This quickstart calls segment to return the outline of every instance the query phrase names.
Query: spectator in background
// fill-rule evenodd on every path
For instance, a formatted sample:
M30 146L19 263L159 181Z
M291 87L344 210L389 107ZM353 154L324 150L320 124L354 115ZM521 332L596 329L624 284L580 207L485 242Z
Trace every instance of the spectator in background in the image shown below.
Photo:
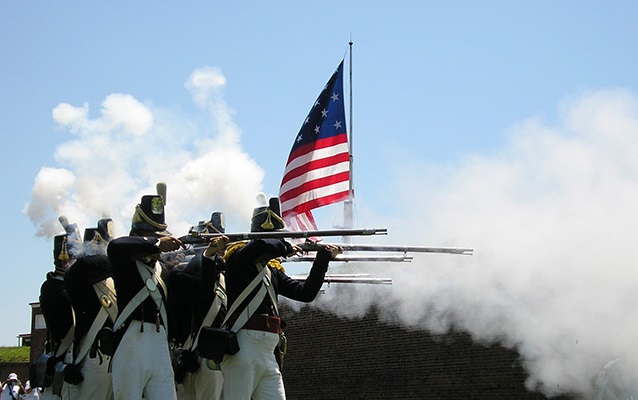
M22 398L24 400L39 400L42 391L41 388L35 388L31 387L30 382L31 381L27 380L24 387L25 389L25 393Z
M17 374L13 373L10 373L5 381L2 386L0 396L0 400L19 400L21 395L25 394L25 390L22 384L19 380Z

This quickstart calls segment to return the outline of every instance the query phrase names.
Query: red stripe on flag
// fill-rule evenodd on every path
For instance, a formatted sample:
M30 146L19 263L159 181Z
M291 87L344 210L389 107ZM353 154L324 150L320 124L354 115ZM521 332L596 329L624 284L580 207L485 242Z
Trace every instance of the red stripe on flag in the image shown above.
M328 148L340 144L347 143L347 133L343 133L338 135L330 137L317 140L306 145L302 146L291 152L287 161L287 165L291 163L291 161L299 157L320 149Z
M288 200L296 197L303 193L308 192L323 187L329 186L336 183L347 181L349 180L349 171L345 171L340 173L331 175L317 179L305 182L298 186L285 192L280 194L280 200L282 203Z
M290 210L282 211L282 216L286 216L293 212L300 213L309 211L316 208L342 201L347 200L349 196L349 191L347 190L342 192L336 193L332 195L314 199L297 205Z
M290 170L286 170L284 176L282 180L282 186L290 180L296 178L305 174L310 171L327 167L341 163L349 161L349 153L340 153L334 156L311 161L296 168Z
M287 228L293 231L300 231L317 230L318 228L315 221L311 211L307 211L298 214L294 214L284 217L286 224Z

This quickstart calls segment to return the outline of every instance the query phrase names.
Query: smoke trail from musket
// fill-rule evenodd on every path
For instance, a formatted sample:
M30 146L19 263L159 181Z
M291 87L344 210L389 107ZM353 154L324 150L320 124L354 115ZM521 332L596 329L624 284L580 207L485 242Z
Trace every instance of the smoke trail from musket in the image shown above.
M393 234L386 241L423 245L437 245L475 248L475 256L417 255L411 264L369 266L368 270L377 275L393 277L392 287L361 287L330 291L317 303L341 315L357 316L373 305L380 308L385 319L440 334L453 329L467 331L480 343L499 343L518 350L529 373L528 388L550 395L565 393L588 394L599 370L612 358L638 359L635 341L638 334L635 306L638 302L638 254L634 250L638 218L638 99L635 94L619 89L584 94L561 105L558 121L553 126L531 118L510 129L508 145L493 155L469 155L456 165L441 167L416 161L408 168L402 163L393 193L398 197L396 211L409 210L409 215L373 216L371 220L395 221L387 227Z
M56 219L63 214L83 228L93 227L98 219L108 215L115 221L117 235L127 234L135 205L144 194L155 194L157 182L162 181L168 184L166 214L169 230L178 235L186 234L188 228L199 221L208 219L213 211L222 211L243 221L247 220L254 205L254 194L262 190L264 172L240 146L240 129L232 122L232 112L223 99L225 78L219 69L204 67L193 72L185 84L197 105L210 115L211 126L202 127L171 111L145 104L128 94L113 93L106 97L97 116L90 117L88 104L77 106L61 103L53 111L53 118L64 132L72 134L73 138L59 145L55 151L56 166L43 167L36 178L30 202L26 205L24 211L38 228L38 236L50 237L60 232L61 228Z

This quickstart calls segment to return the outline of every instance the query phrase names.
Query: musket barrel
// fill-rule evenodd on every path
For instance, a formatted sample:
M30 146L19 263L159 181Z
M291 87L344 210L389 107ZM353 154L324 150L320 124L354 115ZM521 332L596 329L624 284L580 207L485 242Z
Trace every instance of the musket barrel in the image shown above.
M365 228L361 229L346 229L324 230L296 231L282 231L260 232L230 233L210 233L202 234L190 231L189 235L183 236L179 238L184 244L192 244L205 242L212 238L222 236L228 237L231 242L256 239L284 239L288 238L292 239L301 238L324 237L331 236L360 236L383 235L387 234L387 228Z
M367 274L363 275L355 274L331 274L325 276L323 282L328 284L333 283L347 283L370 284L392 284L392 278L381 278L371 277ZM307 276L298 276L290 276L296 280L305 281L307 278Z
M335 278L324 278L324 283L350 283L357 284L355 283L362 284L385 284L392 285L392 278L343 278L337 277Z
M473 249L467 248L452 248L432 247L410 246L375 245L347 244L339 244L343 249L345 251L357 251L380 252L423 253L438 253L459 254L470 255L473 253ZM305 251L317 251L319 247L312 243L304 243L299 246Z
M410 262L414 257L401 255L391 256L362 256L342 255L338 255L330 260L332 261L337 262ZM284 259L284 262L313 262L315 259L315 257L303 256L297 256Z

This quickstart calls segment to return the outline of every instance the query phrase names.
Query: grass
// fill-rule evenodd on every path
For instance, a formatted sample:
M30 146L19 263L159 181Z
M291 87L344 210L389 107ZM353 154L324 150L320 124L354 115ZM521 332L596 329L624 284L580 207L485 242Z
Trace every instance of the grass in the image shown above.
M21 347L0 347L0 362L28 362L30 357L30 347L23 346Z

